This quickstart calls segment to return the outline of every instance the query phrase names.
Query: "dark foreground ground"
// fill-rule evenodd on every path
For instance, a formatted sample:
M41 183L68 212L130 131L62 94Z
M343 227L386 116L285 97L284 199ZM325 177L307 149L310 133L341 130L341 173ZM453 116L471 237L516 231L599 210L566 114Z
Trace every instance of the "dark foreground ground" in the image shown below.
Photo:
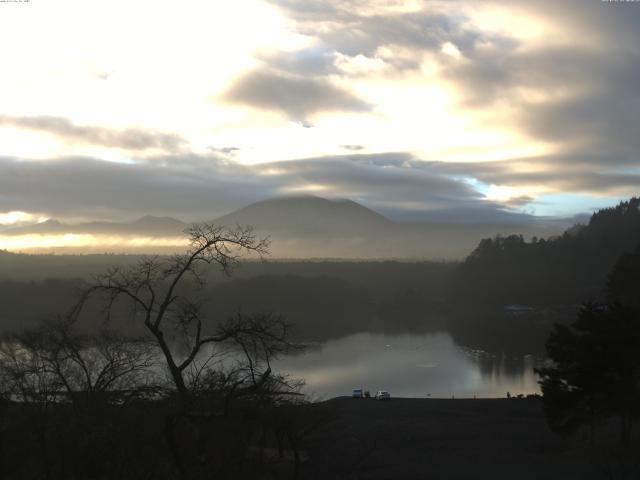
M394 399L387 401L339 397L317 405L324 420L306 440L308 458L303 464L302 477L312 479L346 478L355 479L565 479L640 478L640 471L622 473L611 449L603 448L593 449L580 437L568 443L550 432L545 422L540 401L536 399L484 399L480 400L418 399Z
M185 416L169 399L158 401L133 401L122 405L88 400L73 407L68 403L4 403L0 402L0 479L31 480L189 480L219 479L242 480L470 479L541 480L640 479L640 443L636 442L622 457L617 447L615 422L608 431L600 425L595 447L580 433L570 440L564 440L549 431L538 399L480 399L476 400L398 399L385 400L340 398L313 404L284 403L277 406L238 399L225 416L208 415L211 398L199 405L203 408Z

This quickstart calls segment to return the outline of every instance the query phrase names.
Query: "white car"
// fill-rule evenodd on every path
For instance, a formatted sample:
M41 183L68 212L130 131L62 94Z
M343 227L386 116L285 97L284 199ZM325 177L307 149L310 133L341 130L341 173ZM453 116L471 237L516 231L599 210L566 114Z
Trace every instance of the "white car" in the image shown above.
M375 396L376 400L389 400L391 397L389 392L387 391L379 390L376 394Z

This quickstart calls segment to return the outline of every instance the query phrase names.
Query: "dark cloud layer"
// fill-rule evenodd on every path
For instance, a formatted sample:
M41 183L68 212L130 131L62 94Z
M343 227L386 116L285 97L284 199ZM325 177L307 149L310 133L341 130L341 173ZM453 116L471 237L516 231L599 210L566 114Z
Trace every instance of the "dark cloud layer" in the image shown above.
M631 168L624 171L613 171L607 167L607 159L597 155L549 155L500 161L482 162L443 162L433 161L427 162L414 159L399 161L394 159L393 164L396 168L416 170L428 170L432 174L478 181L488 185L508 185L513 186L542 185L562 191L585 192L599 192L600 194L615 193L621 190L640 189L640 168ZM505 205L512 207L524 205L535 199L525 196L509 199ZM377 159L378 165L382 166L384 161Z
M516 125L533 138L550 142L562 146L565 151L589 154L599 152L608 164L628 163L630 153L637 162L640 142L637 114L640 108L640 54L620 51L594 51L563 47L552 47L532 52L504 52L481 55L460 67L452 67L447 76L463 88L468 105L489 109L494 102L508 104L515 113ZM551 98L542 102L532 102L520 93L523 88L535 89Z
M283 163L271 164L266 168L281 167L287 172L280 176L286 186L320 185L328 187L327 191L335 195L349 198L383 209L401 205L412 205L425 209L431 209L454 205L467 205L480 199L481 195L467 184L436 172L425 169L389 168L394 162L401 162L411 156L401 153L388 153L388 154L341 156L309 159Z
M246 74L236 81L223 96L225 100L262 109L279 111L296 120L302 120L315 113L325 111L346 111L365 112L371 108L368 104L347 91L332 84L329 80L296 76L265 70L255 70Z
M29 161L0 157L0 211L17 210L44 214L59 218L81 217L120 220L148 214L172 215L185 220L213 218L256 201L286 195L313 193L331 198L349 198L396 218L408 220L444 220L448 218L471 223L530 223L534 219L508 210L529 204L533 199L525 196L514 198L502 204L488 201L470 179L489 184L525 185L533 183L544 184L566 191L612 191L640 186L640 171L614 173L594 171L587 174L572 158L538 157L522 160L515 167L511 161L468 163L424 162L407 153L335 155L331 156L244 166L215 155L164 155L131 164L107 162L91 158L71 158L46 161ZM554 170L542 171L541 167L558 163ZM595 164L602 160L591 158Z
M350 155L271 163L248 167L225 161L215 156L165 156L134 164L111 163L89 158L72 158L47 161L23 161L11 158L0 158L0 206L3 211L17 210L42 213L59 218L79 217L115 219L131 218L146 214L171 215L187 220L212 218L259 200L288 194L305 193L304 187L320 185L326 188L319 195L337 198L348 197L387 214L409 209L418 213L448 208L474 208L489 218L502 212L503 207L483 200L482 196L467 183L453 178L447 173L436 168L410 167L412 156L400 153L374 155Z
M177 134L160 132L137 128L123 129L111 129L103 127L77 125L65 118L52 116L30 116L32 117L0 115L0 126L7 126L38 131L57 136L69 142L76 142L85 144L119 148L137 151L152 149L168 151L177 151L186 145L186 140Z
M275 193L274 189L254 176L248 175L239 167L228 168L214 157L208 158L163 158L154 163L123 164L102 161L90 158L72 158L47 161L24 161L8 158L0 158L0 204L3 211L19 210L44 213L57 218L74 217L119 219L136 217L148 213L178 216L184 218L209 218L245 202L260 199L269 192Z

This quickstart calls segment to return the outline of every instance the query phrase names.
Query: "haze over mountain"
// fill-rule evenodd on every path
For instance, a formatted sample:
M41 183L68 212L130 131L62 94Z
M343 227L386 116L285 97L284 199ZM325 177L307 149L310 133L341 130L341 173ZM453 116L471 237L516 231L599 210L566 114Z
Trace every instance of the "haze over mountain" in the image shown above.
M312 236L344 238L349 237L356 237L377 231L382 234L387 233L398 225L384 216L353 201L346 199L330 200L318 197L308 196L276 198L255 203L214 220L221 225L251 225L258 230L305 237Z
M568 223L523 225L521 221L496 225L440 221L408 222L394 221L351 200L343 199L331 200L318 197L304 196L278 198L255 203L215 220L222 225L253 225L258 234L271 235L273 256L288 258L328 257L337 258L430 258L451 259L464 257L475 247L481 238L498 234L521 233L527 235L554 235L562 232Z
M276 258L428 258L451 259L465 257L482 238L517 233L527 236L546 236L559 234L572 223L568 220L522 222L518 218L498 224L466 223L453 216L449 219L444 213L434 221L412 222L394 221L356 202L346 199L328 199L310 196L276 198L257 202L211 221L228 227L251 225L259 236L271 236L271 255ZM67 224L52 220L30 225L6 229L0 232L2 236L11 237L30 235L94 235L89 252L100 252L102 238L108 238L102 251L141 251L165 253L183 248L184 231L189 224L173 218L146 216L135 221L123 223L111 222L91 222ZM84 252L89 250L79 246L63 250L67 252ZM132 243L136 237L151 239L152 243ZM116 237L127 237L129 244L118 245Z

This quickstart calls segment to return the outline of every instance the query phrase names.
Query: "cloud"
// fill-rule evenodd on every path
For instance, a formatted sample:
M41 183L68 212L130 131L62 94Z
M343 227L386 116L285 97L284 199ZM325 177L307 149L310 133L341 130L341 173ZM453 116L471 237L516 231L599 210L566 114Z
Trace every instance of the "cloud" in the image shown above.
M474 15L472 2L431 2L407 12L405 2L346 0L270 0L294 21L297 32L316 38L318 47L308 53L318 67L313 72L336 72L347 80L355 73L340 69L340 59L374 59L385 63L387 76L410 70L418 72L423 58L435 59L439 65L437 77L455 88L461 99L455 111L459 116L481 114L497 125L508 125L513 132L531 140L548 145L553 154L534 158L506 160L495 164L455 164L436 167L442 174L457 174L495 185L518 186L528 185L598 195L609 192L632 192L640 186L637 172L624 171L640 161L637 113L640 109L640 55L636 47L640 42L640 8L632 4L574 0L529 2L522 0L496 0L484 3L483 7L502 8L534 23L559 26L566 38L539 37L529 41L505 23L499 31L484 28ZM290 59L274 57L270 60L276 68L301 74L297 57L305 52L289 53ZM443 45L453 45L460 58L451 58L441 52Z
M451 208L475 208L488 214L504 209L501 205L484 201L482 195L467 183L437 168L427 168L420 164L412 165L413 157L405 153L332 156L243 166L214 155L167 155L132 164L111 163L91 158L70 158L47 161L34 161L0 158L0 211L36 212L57 218L124 219L150 214L175 216L185 220L211 219L256 201L280 196L312 193L331 198L350 198L383 212L394 213L407 209L413 212Z
M244 204L275 194L276 188L238 165L229 164L216 157L177 156L155 158L153 162L126 164L107 162L91 158L69 158L46 161L34 161L0 158L0 211L20 210L41 213L58 218L119 219L134 218L148 213L178 216L185 219L209 219Z
M227 156L232 156L239 152L242 149L239 147L230 146L228 147L219 147L209 146L208 149L213 152L216 153Z
M398 122L384 107L394 105L394 94L407 85L416 90L446 88L442 98L448 113L462 122L461 145L471 136L484 148L500 135L542 145L547 154L489 162L455 162L422 161L409 152L362 155L363 147L342 138L328 146L353 155L329 156L243 167L229 160L252 148L252 138L236 147L211 148L209 155L190 154L186 140L177 135L140 129L116 130L98 126L81 126L65 118L0 116L0 125L41 131L70 141L127 149L147 158L131 165L107 163L93 158L66 158L36 163L9 158L0 159L0 211L47 212L56 216L130 217L145 213L170 214L186 219L209 218L258 200L284 194L314 193L322 196L349 197L386 213L463 212L465 218L497 218L511 213L504 209L525 207L541 192L577 192L592 196L636 193L640 184L640 139L637 116L640 106L640 52L640 9L638 5L578 0L555 1L493 0L482 5L515 8L524 16L561 25L565 34L562 39L539 37L529 43L506 23L500 32L483 28L473 15L474 1L405 2L397 0L270 0L288 16L292 30L308 37L303 49L259 54L260 66L236 79L220 97L229 102L280 113L306 127L313 127L316 115L326 112L372 112L376 97L359 97L359 92L382 92L376 110L388 115L391 141ZM514 196L503 203L490 202L480 192L487 186L514 187ZM417 119L415 132L403 130L412 145L423 146L429 136L428 121L423 127ZM450 45L460 58L443 54L443 45ZM368 142L366 135L356 138L370 149L381 142ZM325 133L323 122L315 123L321 127L304 134ZM498 140L494 156L500 156L503 144ZM403 150L407 145L383 143ZM408 4L424 7L407 11Z
M520 119L520 124L534 136L564 145L577 152L599 153L609 166L632 164L637 164L640 159L640 138L638 124L638 113L640 109L640 94L635 87L625 87L611 78L608 86L602 85L593 88L590 92L547 105L531 107ZM635 76L637 81L636 85L640 85L640 62L634 72L628 72L629 76Z
M295 51L279 52L275 52L259 56L260 60L271 68L285 74L302 75L306 77L325 77L329 75L339 73L339 69L335 66L336 56L336 52L326 48L316 46Z
M488 162L429 162L422 166L413 164L415 168L427 168L444 175L451 175L455 177L464 177L490 185L529 186L543 186L554 191L567 192L580 192L586 194L605 195L612 194L634 195L640 187L640 168L629 168L624 171L610 167L610 157L591 154L559 154L553 155Z
M261 167L268 170L282 170L281 177L285 191L292 186L297 187L302 191L305 185L324 187L320 191L333 196L345 197L380 207L402 204L409 204L425 209L441 207L447 205L473 202L480 199L481 195L467 184L448 177L438 172L425 169L413 169L397 167L413 157L408 153L387 153L381 154L334 156L306 159L289 162L279 162L267 164Z
M6 126L43 132L52 135L59 137L69 142L73 142L138 151L151 149L169 151L177 151L186 146L187 142L184 138L177 134L159 132L151 130L134 128L122 129L113 129L96 126L87 126L77 125L65 118L52 116L16 116L0 115L0 126Z
M318 38L327 49L351 56L363 55L368 57L381 56L380 47L396 46L405 47L413 52L414 59L387 57L397 69L416 68L420 67L419 56L422 51L439 52L443 44L449 42L464 54L474 50L480 45L491 43L513 43L513 40L498 34L483 31L472 24L465 13L464 2L446 2L445 6L433 3L420 10L403 11L403 2L344 0L311 1L307 0L271 0L271 3L280 8L296 22L296 27L301 33Z
M602 179L625 183L622 178L616 178L614 168L639 162L640 140L637 125L637 113L640 108L640 54L634 46L640 43L640 9L616 3L568 1L559 3L545 0L539 2L497 2L508 6L519 5L531 14L561 22L568 33L576 36L576 42L559 44L549 41L538 42L535 47L504 43L495 48L467 51L465 62L451 62L444 71L446 78L458 86L463 96L464 106L487 110L497 104L506 105L512 113L510 120L518 130L533 139L551 144L561 153L562 161L573 161L576 165L585 164L583 157L589 157L590 170L583 170L582 175L593 175L595 185Z
M258 69L244 75L233 84L222 97L227 101L261 109L279 111L296 120L303 120L308 116L319 112L330 111L363 112L371 110L370 105L347 91L334 85L326 79L307 78Z
M350 198L392 218L405 221L430 221L448 223L531 225L538 221L532 216L507 210L505 204L489 201L466 180L439 167L439 162L422 162L409 153L393 152L381 154L360 154L314 158L288 162L277 162L263 165L264 171L280 170L283 183L282 193L287 193L292 185L302 187L306 185L321 187L316 193L321 196ZM296 191L306 191L302 188Z
M156 156L133 164L112 163L90 158L72 158L35 161L0 158L0 211L32 212L62 219L100 219L119 220L136 218L146 214L169 215L186 221L212 219L257 201L281 196L311 194L329 198L350 198L392 218L413 221L425 220L449 223L532 225L540 220L517 211L536 202L532 195L515 195L500 202L486 198L480 185L518 185L543 184L562 191L613 193L640 185L640 170L614 173L594 171L587 173L587 164L577 166L576 159L550 156L494 162L461 163L422 161L405 151L379 154L352 154L273 162L249 166L239 164L214 154L204 155L188 154ZM583 159L598 165L599 158Z
M598 51L576 47L551 47L533 51L513 51L482 54L461 65L454 66L446 73L448 78L462 88L465 104L486 110L496 101L510 106L517 126L533 138L572 148L576 151L592 152L596 145L612 154L621 150L638 152L639 141L634 120L640 104L640 94L635 86L640 83L640 55L633 53ZM543 100L535 100L536 93Z
M373 165L381 169L403 170L409 175L416 174L410 172L427 172L428 177L451 179L466 185L481 183L487 185L510 185L516 187L540 185L559 191L568 191L602 195L612 194L635 195L640 187L640 167L631 164L624 170L610 169L607 163L608 158L595 154L587 155L561 154L483 162L458 162L424 161L408 154L395 154L391 155L352 155L352 162ZM536 199L529 195L519 195L501 202L500 208L514 208L525 205ZM471 191L478 192L475 186Z

